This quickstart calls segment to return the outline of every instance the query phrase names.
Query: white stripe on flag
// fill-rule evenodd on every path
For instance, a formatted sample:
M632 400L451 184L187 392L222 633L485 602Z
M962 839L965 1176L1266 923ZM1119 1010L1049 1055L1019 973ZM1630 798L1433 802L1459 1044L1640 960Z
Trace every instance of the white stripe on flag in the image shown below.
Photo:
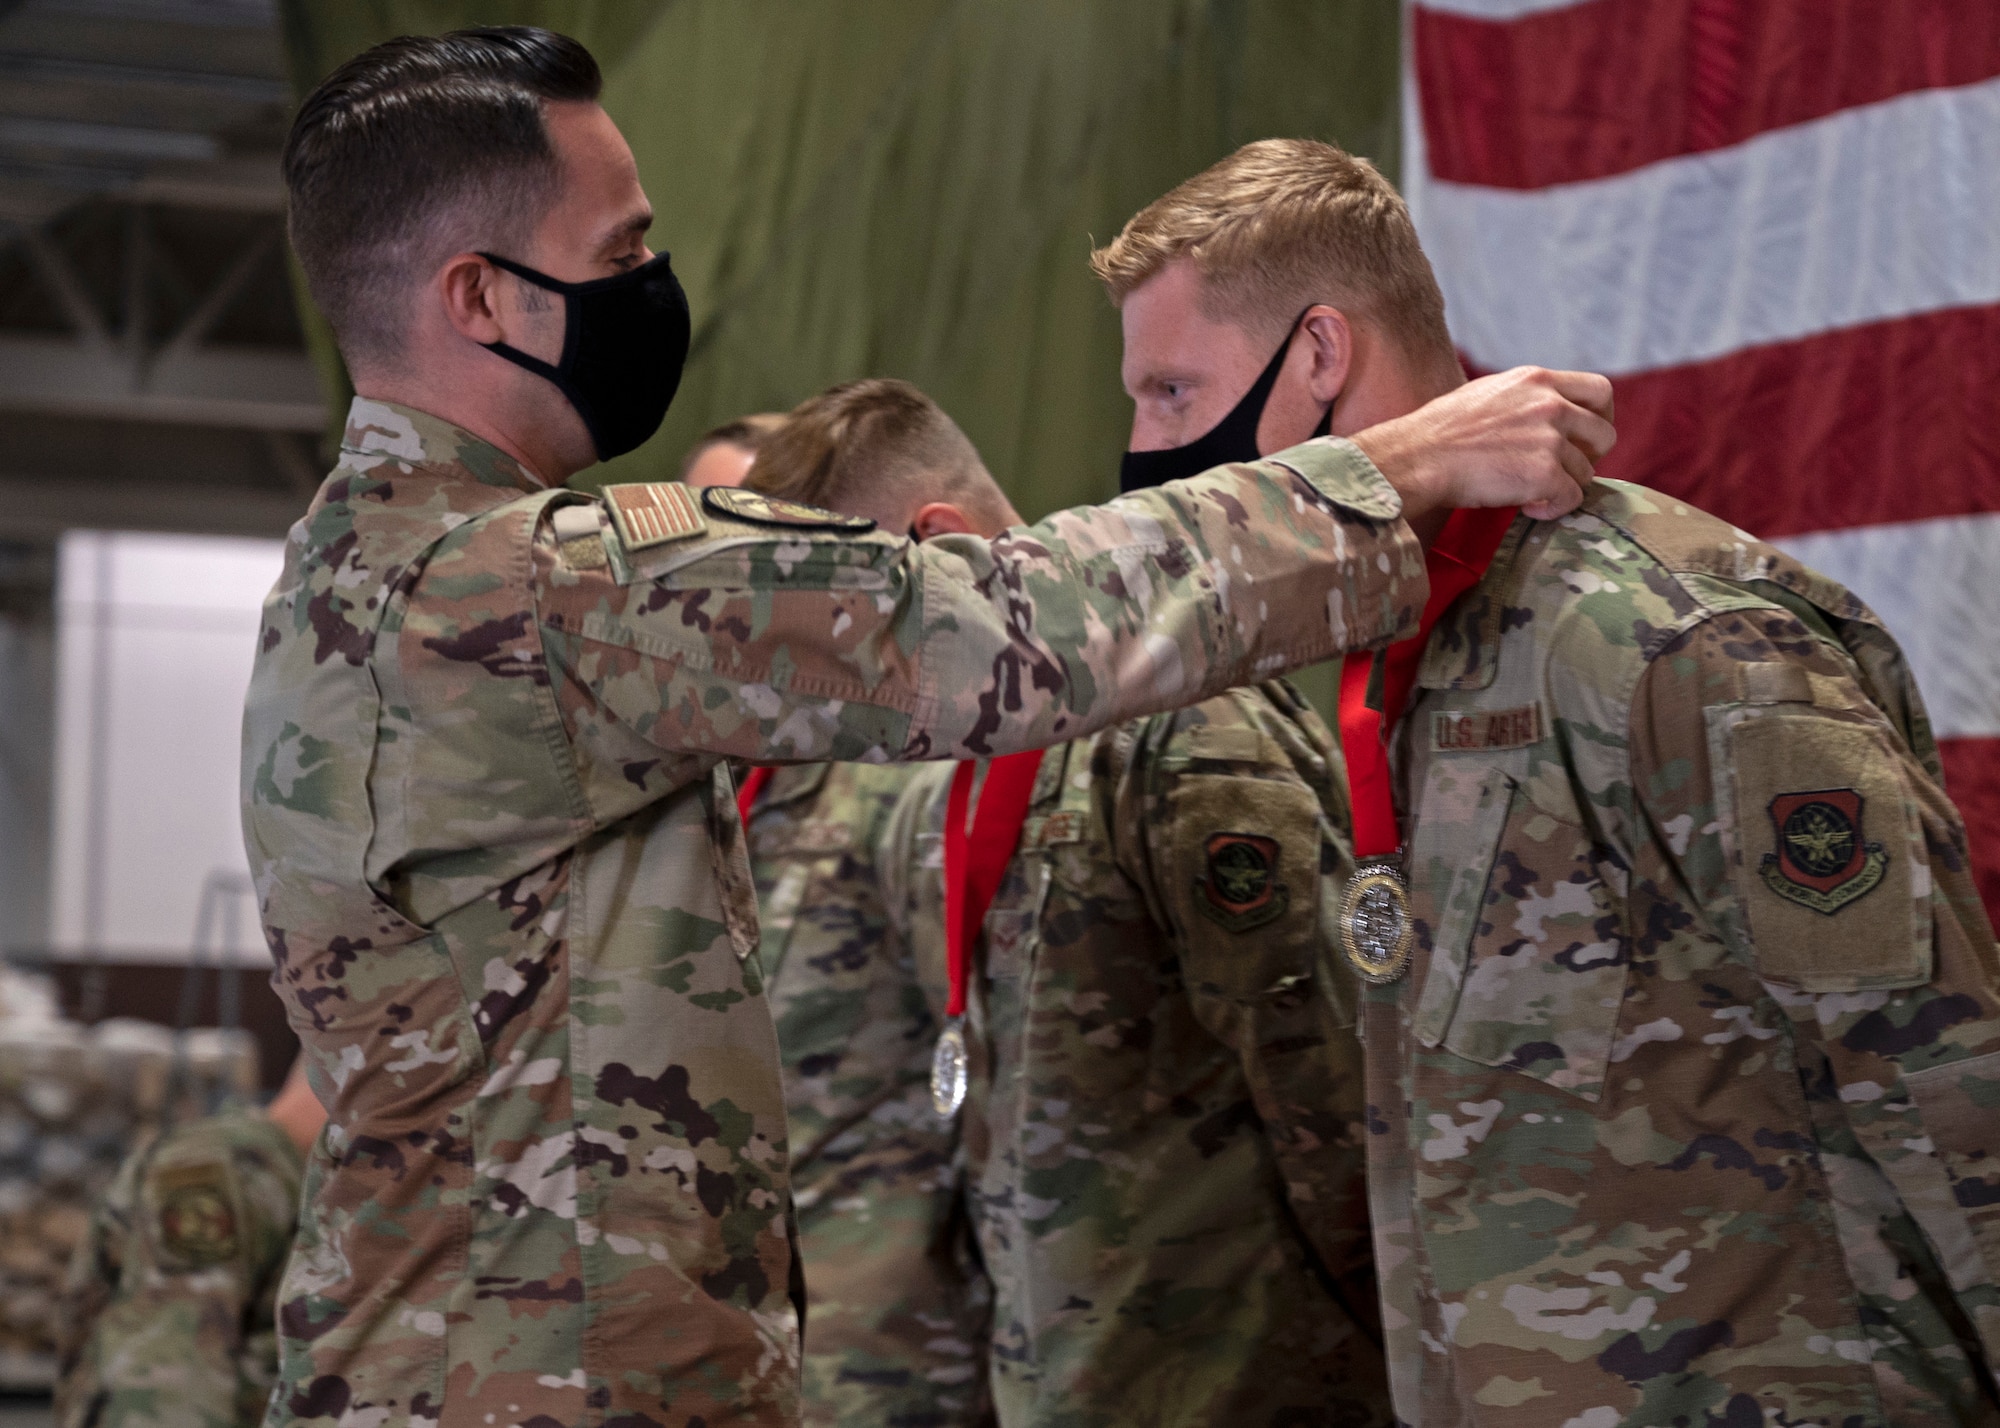
M2000 301L2000 79L1962 88L1922 91L1762 135L1732 148L1673 159L1611 178L1523 193L1428 179L1418 145L1412 145L1409 196L1423 242L1445 292L1453 336L1476 364L1493 369L1525 362L1621 374L1700 361L1743 348L1920 312Z
M1983 514L1791 536L1774 542L1799 559L1852 589L1873 608L1904 647L1939 738L2000 736L2000 649L1994 638L2000 627L2000 583L1991 573L2000 569L2000 515Z

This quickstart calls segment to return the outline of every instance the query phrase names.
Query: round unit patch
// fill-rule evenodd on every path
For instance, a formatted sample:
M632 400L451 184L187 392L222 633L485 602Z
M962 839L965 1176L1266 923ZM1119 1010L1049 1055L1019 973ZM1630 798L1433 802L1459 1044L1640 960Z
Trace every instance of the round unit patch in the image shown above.
M702 499L707 509L717 514L757 524L793 528L832 530L858 534L875 530L876 522L868 518L847 515L734 487L714 486L704 489Z

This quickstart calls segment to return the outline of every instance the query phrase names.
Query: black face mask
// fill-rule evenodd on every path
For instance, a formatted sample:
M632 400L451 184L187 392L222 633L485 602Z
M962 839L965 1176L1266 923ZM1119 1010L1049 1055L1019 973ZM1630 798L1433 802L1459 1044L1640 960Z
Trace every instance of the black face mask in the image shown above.
M497 267L564 297L567 315L564 344L558 361L552 365L505 343L484 344L489 350L550 381L564 394L587 428L600 461L634 450L657 431L678 388L690 341L690 318L685 294L664 251L640 267L613 276L577 283L564 282L492 253L480 254Z
M1309 308L1299 314L1266 367L1232 410L1197 440L1177 447L1124 453L1121 463L1120 493L1128 493L1199 474L1225 464L1258 460L1262 454L1258 448L1257 433L1262 415L1299 325ZM1330 432L1331 402L1312 436L1323 436Z

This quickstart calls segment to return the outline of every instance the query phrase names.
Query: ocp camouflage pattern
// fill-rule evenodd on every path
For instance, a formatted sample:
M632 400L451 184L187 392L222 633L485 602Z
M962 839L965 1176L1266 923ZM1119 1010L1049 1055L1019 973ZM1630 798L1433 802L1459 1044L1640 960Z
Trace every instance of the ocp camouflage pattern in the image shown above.
M262 1421L278 1363L274 1301L296 1220L303 1158L285 1134L259 1113L241 1108L174 1127L131 1154L94 1213L86 1239L73 1262L62 1311L62 1361L54 1414L60 1428L244 1428Z
M890 811L918 766L841 763L781 767L765 788L747 824L762 932L761 950L784 1068L793 1186L808 1302L803 1358L804 1418L809 1425L878 1424L910 1428L955 1428L992 1422L984 1365L992 1296L970 1242L955 1124L937 1116L929 1103L928 1068L941 1021L918 981L912 950L888 920L879 845Z
M967 1018L972 1083L962 1115L975 1227L996 1294L991 1376L1004 1428L1108 1428L1112 1425L1373 1425L1390 1423L1363 1189L1361 1057L1354 1035L1354 983L1326 957L1333 911L1351 866L1344 770L1327 728L1287 684L1273 681L1076 740L1043 756L1021 842L988 913ZM942 981L940 847L949 769L925 770L895 813L885 865L907 883L892 892L934 986Z
M492 445L417 411L362 399L352 408L341 461L288 541L285 570L266 603L244 730L244 827L275 974L330 1121L307 1171L308 1207L281 1294L282 1363L271 1423L701 1424L796 1421L798 1355L783 1089L759 960L753 892L724 758L769 762L961 757L1050 743L1413 628L1427 582L1394 492L1352 444L1328 441L1001 535L927 542L749 522L711 511L702 531L627 550L597 497L546 488Z
M1847 1428L2000 1422L1994 1374L2000 1323L2000 968L1922 707L1895 643L1856 597L1765 544L1666 497L1600 481L1580 511L1553 524L1517 520L1482 583L1448 611L1426 647L1418 691L1393 740L1420 940L1410 975L1366 994L1371 1193L1398 1415L1425 1428L1826 1425Z

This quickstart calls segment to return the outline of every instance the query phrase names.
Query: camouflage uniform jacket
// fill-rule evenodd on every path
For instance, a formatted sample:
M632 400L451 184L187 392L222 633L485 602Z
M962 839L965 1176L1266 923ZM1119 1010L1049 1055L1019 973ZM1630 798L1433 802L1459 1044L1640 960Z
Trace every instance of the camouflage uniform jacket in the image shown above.
M1344 770L1327 728L1286 684L1271 682L1075 741L1044 756L1020 844L988 913L967 1012L972 1082L963 1115L975 1230L996 1295L991 1377L1005 1428L1095 1428L1099 1425L1369 1425L1389 1422L1362 1182L1361 1070L1352 982L1323 955L1333 908L1350 867ZM915 930L928 982L942 980L941 846L947 777L929 770L895 815L890 869L927 868L894 902Z
M724 758L769 762L952 757L1042 744L1394 634L1414 621L1427 581L1394 492L1352 444L1328 441L1001 535L912 544L827 513L789 514L749 494L639 484L596 495L544 488L500 450L421 412L357 400L341 462L289 539L285 570L267 601L244 725L244 825L275 975L331 1121L308 1168L308 1207L281 1295L283 1350L273 1422L657 1424L793 1421L798 1372L782 1085L757 950L754 899Z
M256 1111L234 1111L181 1125L128 1157L99 1207L71 1268L56 1418L63 1428L236 1428L260 1423L276 1372L277 1345L273 1311L278 1282L296 1225L303 1159L283 1132Z
M926 1000L909 949L888 923L877 845L888 814L916 767L839 763L779 768L756 804L748 828L762 932L761 952L784 1065L792 1182L809 1307L804 1340L804 1417L809 1424L894 1424L912 1428L987 1422L985 1356L991 1294L972 1257L961 1194L956 1125L936 1117L929 1100L928 1066L940 1023Z
M1392 737L1419 935L1411 972L1366 997L1370 1186L1398 1415L1422 1427L1993 1424L2000 1307L2000 965L1968 872L1964 828L1942 790L1934 742L1897 646L1857 598L1772 548L1679 503L1620 483L1599 483L1580 512L1553 524L1516 521L1481 584L1448 610L1426 649L1414 698Z

